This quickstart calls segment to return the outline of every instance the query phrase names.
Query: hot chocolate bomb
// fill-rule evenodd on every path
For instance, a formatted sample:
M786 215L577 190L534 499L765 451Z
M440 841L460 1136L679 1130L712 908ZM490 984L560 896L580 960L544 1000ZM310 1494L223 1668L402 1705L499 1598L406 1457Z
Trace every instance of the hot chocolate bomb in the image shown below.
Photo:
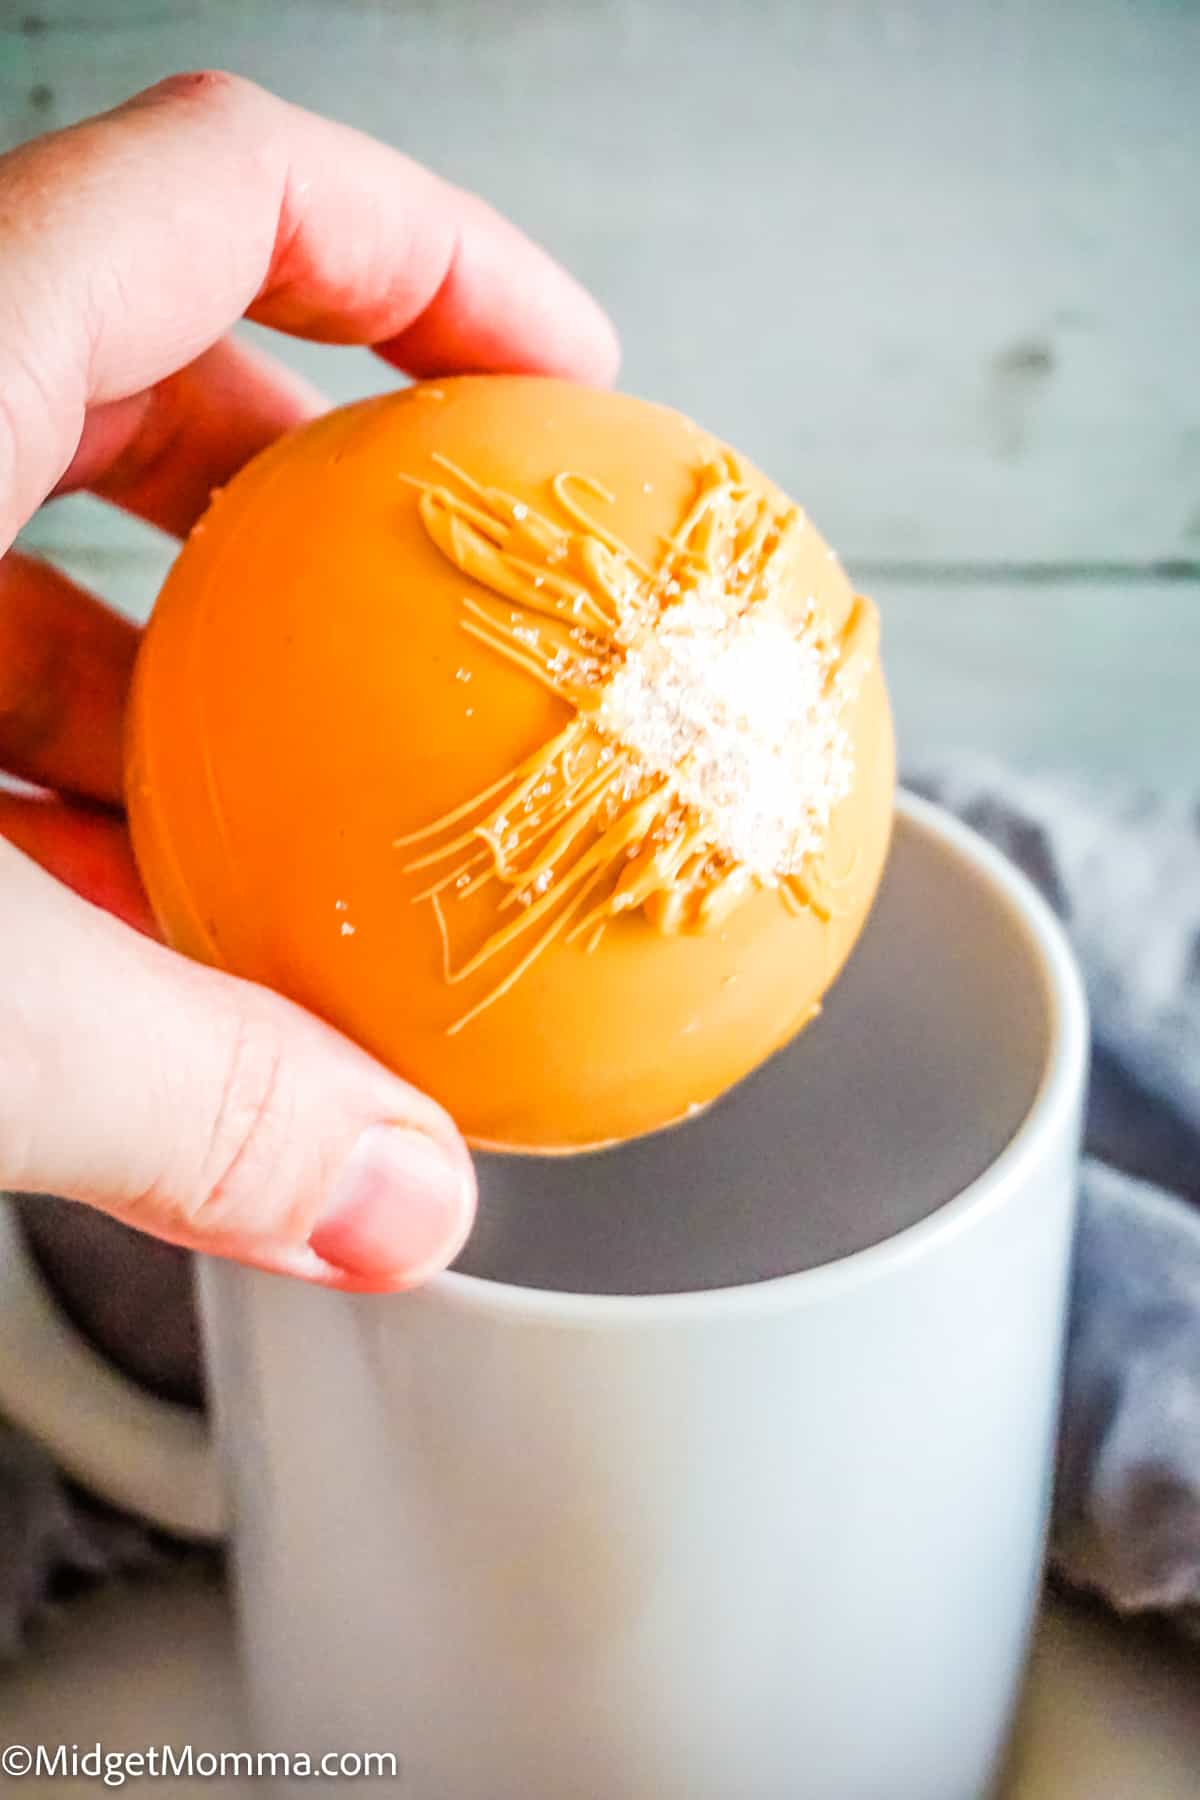
M677 413L639 400L537 378L467 376L338 410L273 445L215 497L170 572L139 657L130 722L127 798L138 862L164 936L181 952L283 991L442 1101L476 1146L542 1153L585 1149L661 1128L703 1108L806 1026L854 944L878 883L890 832L894 775L891 717L878 656L876 617L801 511L744 460Z

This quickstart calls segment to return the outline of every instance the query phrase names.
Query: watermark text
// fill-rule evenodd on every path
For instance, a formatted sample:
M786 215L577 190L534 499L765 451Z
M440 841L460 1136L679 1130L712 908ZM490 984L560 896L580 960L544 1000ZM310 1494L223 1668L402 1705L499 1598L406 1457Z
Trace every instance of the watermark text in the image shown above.
M128 1781L181 1779L202 1780L297 1780L312 1779L356 1781L395 1780L398 1774L398 1760L394 1752L356 1751L316 1753L273 1751L222 1751L183 1746L157 1745L135 1750L111 1749L98 1742L93 1744L8 1744L0 1753L0 1774L10 1779L91 1779L111 1788L123 1787Z

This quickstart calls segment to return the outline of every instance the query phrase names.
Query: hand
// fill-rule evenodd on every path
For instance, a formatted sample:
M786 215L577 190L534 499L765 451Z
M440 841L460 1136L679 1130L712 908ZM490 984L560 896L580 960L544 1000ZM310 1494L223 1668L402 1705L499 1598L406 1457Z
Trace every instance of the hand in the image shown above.
M46 495L80 485L176 534L185 533L221 482L276 435L319 409L319 400L290 373L223 335L243 315L292 334L370 346L411 374L522 368L606 382L616 366L615 338L603 314L552 261L482 204L374 141L285 104L235 77L177 76L105 116L21 148L0 160L0 555ZM385 1290L411 1286L451 1261L471 1228L476 1193L469 1154L444 1112L307 1014L267 991L186 962L157 944L120 815L122 717L137 635L131 626L47 566L10 550L0 563L0 766L42 791L0 797L0 1186L70 1195L173 1242L338 1287Z

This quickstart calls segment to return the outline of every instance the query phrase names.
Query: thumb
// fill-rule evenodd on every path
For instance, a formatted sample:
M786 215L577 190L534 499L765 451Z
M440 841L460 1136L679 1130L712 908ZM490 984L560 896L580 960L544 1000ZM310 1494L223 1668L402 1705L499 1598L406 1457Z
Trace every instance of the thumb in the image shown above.
M0 841L0 888L5 894L6 924L0 947L0 1186L60 1194L84 1201L165 1240L333 1286L382 1291L413 1286L454 1259L475 1216L475 1182L467 1148L443 1111L319 1021L266 990L187 962L66 890L12 847Z

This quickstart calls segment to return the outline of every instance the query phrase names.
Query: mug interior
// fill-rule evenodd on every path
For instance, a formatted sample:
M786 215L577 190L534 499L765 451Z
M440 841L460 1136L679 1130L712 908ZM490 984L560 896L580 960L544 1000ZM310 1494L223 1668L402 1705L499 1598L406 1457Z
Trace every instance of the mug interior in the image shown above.
M876 1244L935 1212L983 1174L1018 1131L1038 1093L1053 1042L1052 996L1036 940L1008 893L949 838L902 807L879 897L858 946L817 1021L701 1118L675 1129L592 1154L562 1159L481 1154L479 1222L455 1269L511 1285L574 1293L644 1295L737 1286L816 1267Z

